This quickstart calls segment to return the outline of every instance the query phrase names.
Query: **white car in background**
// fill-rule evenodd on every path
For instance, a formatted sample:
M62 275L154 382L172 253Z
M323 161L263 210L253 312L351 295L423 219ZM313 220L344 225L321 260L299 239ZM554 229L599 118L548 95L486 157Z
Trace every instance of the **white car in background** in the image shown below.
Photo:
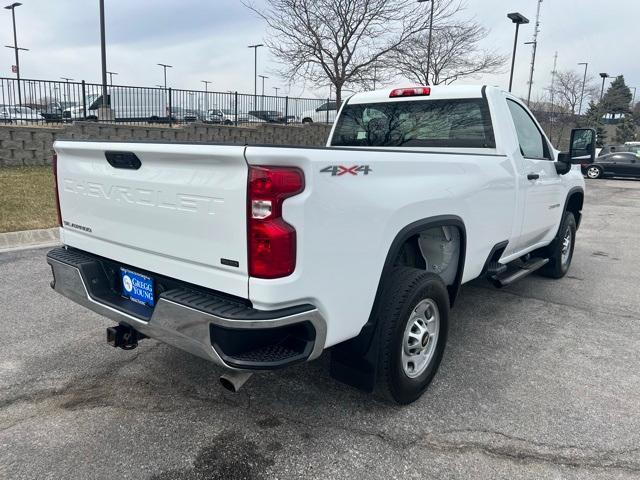
M23 124L30 124L43 122L44 118L35 110L34 110L29 107L25 107L2 105L0 108L0 122L4 123Z
M302 123L333 123L337 115L337 105L335 101L331 101L324 103L315 109L304 111L300 116Z

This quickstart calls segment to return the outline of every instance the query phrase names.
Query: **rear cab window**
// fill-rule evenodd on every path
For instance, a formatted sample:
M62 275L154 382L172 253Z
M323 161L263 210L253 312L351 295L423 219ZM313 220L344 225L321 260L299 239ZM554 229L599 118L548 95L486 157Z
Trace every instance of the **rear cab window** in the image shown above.
M376 147L442 147L465 148L495 148L495 140L488 106L485 99L481 98L458 99L418 100L345 105L338 119L332 139L331 146Z

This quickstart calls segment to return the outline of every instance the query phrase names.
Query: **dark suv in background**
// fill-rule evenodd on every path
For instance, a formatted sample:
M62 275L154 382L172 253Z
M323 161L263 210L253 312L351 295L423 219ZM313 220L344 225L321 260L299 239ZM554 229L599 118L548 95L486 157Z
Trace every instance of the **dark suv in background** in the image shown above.
M604 147L596 158L593 163L588 163L582 164L582 173L591 179L601 178L606 176L627 177L640 177L640 145L611 145Z

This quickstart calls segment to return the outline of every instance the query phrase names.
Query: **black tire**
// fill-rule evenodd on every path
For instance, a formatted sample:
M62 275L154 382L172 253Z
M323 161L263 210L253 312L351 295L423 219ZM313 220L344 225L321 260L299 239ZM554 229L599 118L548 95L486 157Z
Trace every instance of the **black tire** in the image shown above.
M567 211L564 214L557 238L554 241L550 246L545 249L544 254L549 258L549 262L539 270L539 273L544 276L557 279L564 277L569 270L573 255L575 243L576 231L576 222L573 213ZM568 232L570 233L570 238L568 244L568 256L563 257L563 252L565 244L565 240Z
M309 124L313 123L312 119L308 118L304 118L302 121L303 124Z
M413 268L396 266L385 282L377 316L377 321L380 329L379 342L379 364L376 385L376 394L384 400L404 405L414 402L422 395L432 380L440 364L446 343L448 330L449 308L449 296L445 285L438 275ZM405 338L405 330L417 305L428 298L436 304L439 317L439 329L433 353L423 371L416 378L410 378L405 372L402 362L402 355Z
M596 165L591 165L586 168L586 174L587 178L592 179L597 179L602 178L603 174L603 170L600 166Z

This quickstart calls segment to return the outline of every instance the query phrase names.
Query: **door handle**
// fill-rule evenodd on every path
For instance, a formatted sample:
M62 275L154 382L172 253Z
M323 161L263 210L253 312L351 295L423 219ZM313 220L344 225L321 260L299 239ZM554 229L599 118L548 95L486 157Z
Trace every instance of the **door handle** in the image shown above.
M539 179L539 174L534 173L530 173L527 175L527 179L530 180L534 180Z

